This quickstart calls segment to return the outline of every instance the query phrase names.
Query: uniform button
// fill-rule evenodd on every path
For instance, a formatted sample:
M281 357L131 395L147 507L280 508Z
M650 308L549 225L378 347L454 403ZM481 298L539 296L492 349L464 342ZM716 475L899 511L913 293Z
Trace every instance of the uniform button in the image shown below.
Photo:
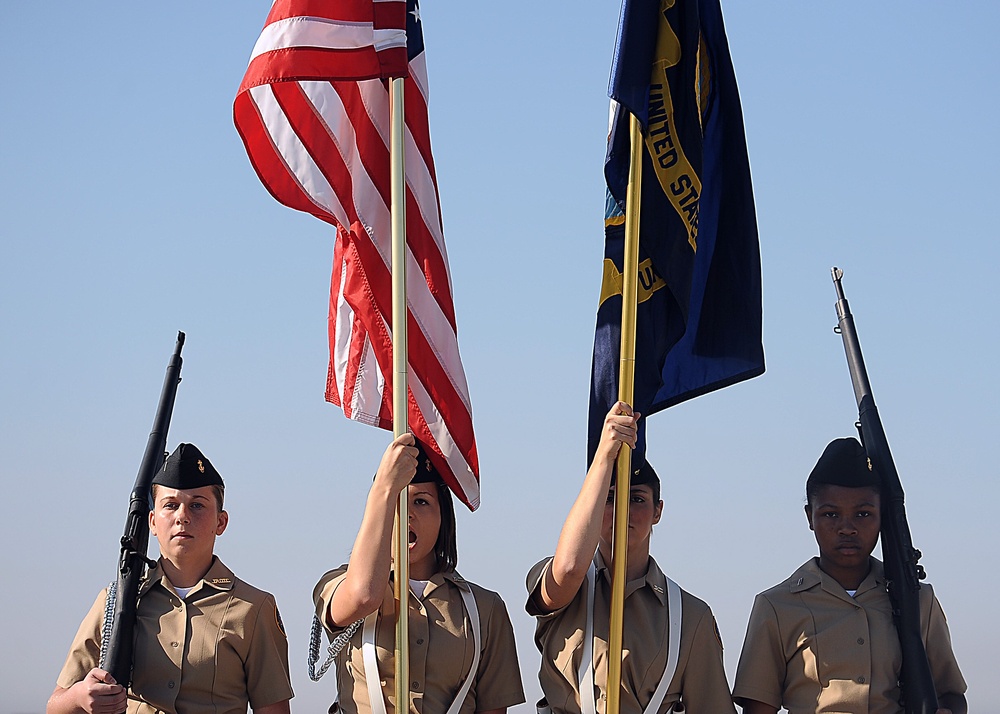
M168 681L167 686L172 689L175 685L175 683L172 679L171 681Z
M863 684L864 684L866 680L864 676L861 676L857 678L858 683Z
M863 645L865 641L864 638L859 637L857 640L857 642L859 645Z
M424 641L421 637L416 640L416 644L421 645L422 645Z
M171 646L175 648L179 647L179 643L175 641L173 642L171 642Z
M419 691L420 685L420 683L416 681L412 682L412 687L414 691Z

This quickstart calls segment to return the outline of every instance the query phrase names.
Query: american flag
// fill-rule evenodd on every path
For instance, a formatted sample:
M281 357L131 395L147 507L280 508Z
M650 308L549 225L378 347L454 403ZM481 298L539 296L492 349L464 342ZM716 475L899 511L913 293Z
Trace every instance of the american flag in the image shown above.
M330 361L325 398L343 408L347 418L392 429L391 237L390 233L389 96L384 78L408 75L405 92L405 139L408 327L408 424L449 486L471 510L479 506L478 461L468 388L458 348L454 308L428 125L426 67L419 9L415 0L275 0L234 103L234 121L261 181L278 201L336 226L329 318Z

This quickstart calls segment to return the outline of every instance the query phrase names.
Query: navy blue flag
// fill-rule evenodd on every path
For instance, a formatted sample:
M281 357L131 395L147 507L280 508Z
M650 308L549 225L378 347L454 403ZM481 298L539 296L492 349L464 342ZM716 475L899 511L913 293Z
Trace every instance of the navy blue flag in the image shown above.
M630 157L629 122L631 113L643 124L643 152L634 408L645 416L703 394L760 375L764 370L759 246L748 156L737 86L718 0L624 0L609 90L614 109L605 167L608 192L604 270L594 349L590 411L589 459L594 457L604 417L618 396L624 216ZM635 460L642 460L645 448L644 418Z

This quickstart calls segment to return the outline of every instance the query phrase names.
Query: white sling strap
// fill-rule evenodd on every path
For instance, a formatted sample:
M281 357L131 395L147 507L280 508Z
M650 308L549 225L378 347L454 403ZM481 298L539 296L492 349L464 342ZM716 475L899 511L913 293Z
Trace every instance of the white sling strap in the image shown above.
M643 714L656 714L666 694L670 683L676 671L679 659L682 617L682 611L681 592L679 586L669 578L666 578L667 584L669 627L667 661L663 675L648 705Z
M449 710L446 714L458 714L467 696L478 670L481 650L481 634L478 610L471 589L459 588L468 615L473 632L474 648L474 656L470 671Z
M378 614L377 610L365 617L362 635L362 661L368 692L370 707L373 714L386 714L386 709L381 687L381 683L378 671L375 643L375 633Z
M680 644L682 615L681 591L678 585L668 577L667 582L668 614L669 628L667 658L665 670L651 699L644 710L644 714L656 714L665 697L678 665ZM596 568L592 563L586 577L588 598L587 607L587 616L581 663L578 675L581 709L582 714L596 714L596 704L594 696L593 671L593 615L596 586Z
M366 617L362 637L362 655L364 671L372 714L386 714L386 707L379 678L375 643L375 636L377 616L377 610ZM470 670L447 713L448 714L458 714L469 692L478 670L481 651L481 630L478 610L472 591L466 583L458 586L473 634L474 656Z

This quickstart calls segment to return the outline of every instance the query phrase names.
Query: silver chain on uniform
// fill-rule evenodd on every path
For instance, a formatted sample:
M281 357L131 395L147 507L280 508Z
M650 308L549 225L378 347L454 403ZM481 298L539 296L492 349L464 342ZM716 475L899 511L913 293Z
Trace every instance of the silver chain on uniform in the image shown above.
M364 622L363 617L354 622L332 641L327 650L327 658L317 672L314 665L318 662L323 628L319 618L314 615L310 636L308 664L308 673L312 681L319 681L326 673L336 657L349 642L351 638ZM117 581L110 583L108 587L102 631L99 666L104 669L108 644L110 642L114 611L117 593Z
M318 616L314 615L310 637L308 663L308 673L311 681L319 681L327 671L336 657L347 645L351 638L364 622L363 618L357 620L350 625L332 641L327 650L327 659L316 672L315 665L319 658L323 628Z
M117 581L113 581L108 585L102 632L100 651L99 667L104 670L108 646L111 638L111 634L113 623L113 617L116 600L117 590Z

